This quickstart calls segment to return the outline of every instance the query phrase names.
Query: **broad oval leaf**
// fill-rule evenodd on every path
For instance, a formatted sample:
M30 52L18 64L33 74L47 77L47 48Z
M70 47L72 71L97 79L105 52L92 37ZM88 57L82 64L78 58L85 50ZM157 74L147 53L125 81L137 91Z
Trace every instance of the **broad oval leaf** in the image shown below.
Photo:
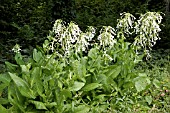
M72 97L72 93L67 89L65 89L61 91L60 94L61 95L65 97L67 100L67 98L71 98Z
M36 50L35 48L33 51L33 59L37 62L39 62L42 57L42 53L41 52Z
M26 84L28 83L19 77L15 75L17 74L10 73L9 71L9 74L12 79L16 85L18 89L22 95L29 98L34 98L32 99L36 98L32 93L31 89L30 89L28 84Z
M35 105L36 109L43 109L47 110L47 109L44 103L37 101L30 101L31 103Z
M83 91L89 91L97 88L101 86L103 84L95 83L91 83L87 85L82 88Z
M10 76L8 74L4 73L5 74L0 74L0 81L6 84L9 84L11 80Z
M149 105L152 103L152 96L145 96L145 99Z
M91 59L96 59L97 58L98 50L95 48L91 48L93 49L90 49L88 53L88 57L93 58Z
M90 109L90 107L86 105L80 105L77 107L76 108L75 106L74 113L88 113Z
M33 86L36 82L40 80L41 72L41 71L40 67L34 67L32 72L31 75L31 80L30 78L31 84L30 84L32 88Z
M35 85L37 92L40 96L45 97L45 94L43 94L44 90L43 82L40 80L38 82L37 80Z
M142 81L136 81L135 84L136 90L139 92L145 89L146 85L146 83L145 82L141 80Z
M156 78L155 80L154 78L153 83L156 88L160 88L161 85L160 80L159 82Z
M31 63L30 63L26 65L20 65L21 69L23 73L29 73L29 71L31 67Z
M136 80L135 83L136 90L139 92L143 90L145 90L145 89L147 86L148 84L149 86L150 82L149 78L145 77L141 77L143 76L139 77L141 76L138 77L133 80Z
M8 71L13 72L17 70L15 69L19 66L6 61L5 64L8 70Z
M15 59L17 63L17 64L22 65L24 65L25 64L22 57L21 53L16 53L15 58Z
M12 103L13 106L17 106L23 113L25 113L25 110L23 104L24 106L25 101L25 97L21 95L21 94L16 85L13 84L15 83L11 83L8 88L8 100L11 104Z
M69 88L71 92L72 91L77 91L81 89L85 84L86 83L82 82L75 81L72 87Z
M106 76L110 77L109 76L113 79L115 78L120 74L121 70L121 66L113 65L109 66L107 69L109 70L106 72Z

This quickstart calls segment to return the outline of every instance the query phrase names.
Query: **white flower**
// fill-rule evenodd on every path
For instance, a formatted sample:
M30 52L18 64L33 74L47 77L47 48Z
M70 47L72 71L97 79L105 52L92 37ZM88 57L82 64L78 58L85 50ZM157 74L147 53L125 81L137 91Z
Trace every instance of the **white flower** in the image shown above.
M131 31L129 30L133 28L134 20L136 19L132 14L128 13L122 13L121 15L121 19L118 19L118 23L116 28L119 30L123 30L123 32L129 34L131 34L135 31Z
M114 39L115 32L114 28L113 28L110 26L104 26L100 31L100 35L98 37L100 47L101 45L105 50L105 47L109 46L111 48L116 42Z
M17 44L13 47L12 51L16 52L14 53L18 53L22 50L20 48L21 46Z

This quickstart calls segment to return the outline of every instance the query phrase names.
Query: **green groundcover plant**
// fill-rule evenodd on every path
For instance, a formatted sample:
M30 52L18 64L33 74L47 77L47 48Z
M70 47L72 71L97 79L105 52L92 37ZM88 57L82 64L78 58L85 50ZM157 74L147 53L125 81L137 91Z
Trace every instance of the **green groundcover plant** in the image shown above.
M121 19L119 19L116 29L115 29L110 26L103 26L98 36L95 35L95 27L89 26L86 32L82 32L78 26L74 22L70 22L67 26L62 20L56 20L53 29L49 34L42 47L37 46L37 48L33 50L33 55L30 57L26 57L21 54L22 52L19 45L16 45L12 50L17 54L15 55L16 65L9 62L5 62L7 72L0 74L0 112L22 113L78 113L123 112L133 112L138 104L138 94L146 89L152 83L146 73L140 73L134 68L144 57L149 58L150 56L149 52L159 38L158 34L161 30L159 26L163 17L159 13L153 12L148 12L148 13L141 15L138 20L132 15L129 13L123 13ZM126 42L126 38L131 36L135 37L133 43ZM146 102L151 103L151 98L146 96ZM142 109L148 110L150 108L148 107Z

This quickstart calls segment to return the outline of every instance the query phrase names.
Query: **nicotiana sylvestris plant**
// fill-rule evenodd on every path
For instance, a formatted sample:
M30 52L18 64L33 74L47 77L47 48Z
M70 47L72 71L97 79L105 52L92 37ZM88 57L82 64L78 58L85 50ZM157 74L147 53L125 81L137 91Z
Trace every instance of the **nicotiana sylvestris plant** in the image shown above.
M162 18L160 14L155 12L148 12L140 17L137 21L135 17L129 13L123 13L121 19L118 20L118 23L115 29L110 26L103 26L98 36L95 36L96 28L89 26L85 32L81 31L79 27L73 22L71 22L66 26L62 20L56 20L52 30L43 44L43 48L34 49L32 58L28 59L24 61L20 51L19 45L16 45L13 49L16 54L15 58L17 65L6 62L6 66L9 68L9 72L0 76L2 80L6 80L5 86L8 86L8 101L13 107L9 110L17 113L29 111L27 112L35 111L33 112L46 111L55 113L84 112L114 112L115 108L119 112L126 112L126 105L129 105L129 100L135 104L137 100L134 99L132 95L137 92L143 91L150 82L146 74L136 72L134 67L142 58L144 54L139 54L138 51L145 50L144 51L149 51L159 38L158 33L160 30L159 25L161 22ZM133 43L126 42L126 36L130 36L136 34L136 36ZM2 107L0 104L0 110Z
M111 95L106 100L119 106L120 101L112 98L113 94L118 96L118 92L123 98L126 97L131 98L128 93L132 94L133 88L134 86L138 92L144 90L149 83L150 85L150 81L146 74L135 74L134 68L135 64L142 60L142 57L146 54L149 58L149 52L152 46L156 44L156 41L160 39L158 34L161 30L159 26L163 17L159 13L153 12L149 12L140 16L138 21L132 14L128 13L122 13L121 19L118 19L118 23L115 29L110 26L103 26L101 30L99 35L95 37L95 27L89 26L85 33L73 22L72 22L67 26L64 25L62 20L56 20L52 31L54 34L47 36L51 38L48 38L45 42L43 47L48 51L47 49L51 50L57 53L62 59L67 61L68 65L75 65L71 68L79 72L71 72L75 74L72 75L68 74L69 78L73 79L75 75L81 76L80 80L84 82L79 84L81 86L77 89L87 89L84 91L91 91L91 89L96 89L101 87L98 86L102 85L102 90L105 92L110 92ZM126 36L130 37L131 35L135 35L134 41L133 43L125 42ZM91 76L91 78L96 80L89 82L89 77L86 76ZM82 95L91 96L87 94L82 92L81 92ZM144 54L142 53L139 54L139 51L144 51ZM82 52L87 52L88 54L87 56ZM84 79L81 74L84 71ZM81 64L85 68L81 69ZM79 83L75 82L73 86ZM67 60L71 58L73 60ZM85 82L85 86L82 84ZM69 68L69 73L71 70ZM88 62L87 64L84 62Z

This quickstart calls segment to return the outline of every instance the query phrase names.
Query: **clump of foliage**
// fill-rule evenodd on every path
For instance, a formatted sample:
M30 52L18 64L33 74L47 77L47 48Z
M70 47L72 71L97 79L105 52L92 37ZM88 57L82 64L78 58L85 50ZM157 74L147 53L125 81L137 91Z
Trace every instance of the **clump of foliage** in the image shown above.
M10 112L10 111L18 113L23 112L39 112L66 113L75 112L73 113L82 112L84 113L89 112L125 112L146 111L150 110L150 106L146 106L151 104L151 97L145 96L146 100L141 103L140 102L139 94L146 90L151 83L151 81L145 72L138 72L135 67L142 59L145 55L149 58L151 47L157 43L155 42L159 39L158 32L160 32L159 24L161 23L162 18L160 14L155 12L149 12L144 14L135 22L136 18L130 13L123 13L121 19L119 19L116 29L115 29L110 26L103 26L99 35L95 39L95 27L89 26L86 32L82 32L78 26L72 21L67 27L62 20L57 20L54 25L53 29L43 44L43 48L38 46L35 50L34 48L32 57L25 57L21 54L19 45L16 45L13 49L16 53L15 57L16 65L9 62L5 62L8 72L0 74L0 79L1 83L0 86L1 92L0 110L3 112ZM125 37L133 34L137 35L133 43L127 42ZM140 105L144 107L139 110L138 108Z

